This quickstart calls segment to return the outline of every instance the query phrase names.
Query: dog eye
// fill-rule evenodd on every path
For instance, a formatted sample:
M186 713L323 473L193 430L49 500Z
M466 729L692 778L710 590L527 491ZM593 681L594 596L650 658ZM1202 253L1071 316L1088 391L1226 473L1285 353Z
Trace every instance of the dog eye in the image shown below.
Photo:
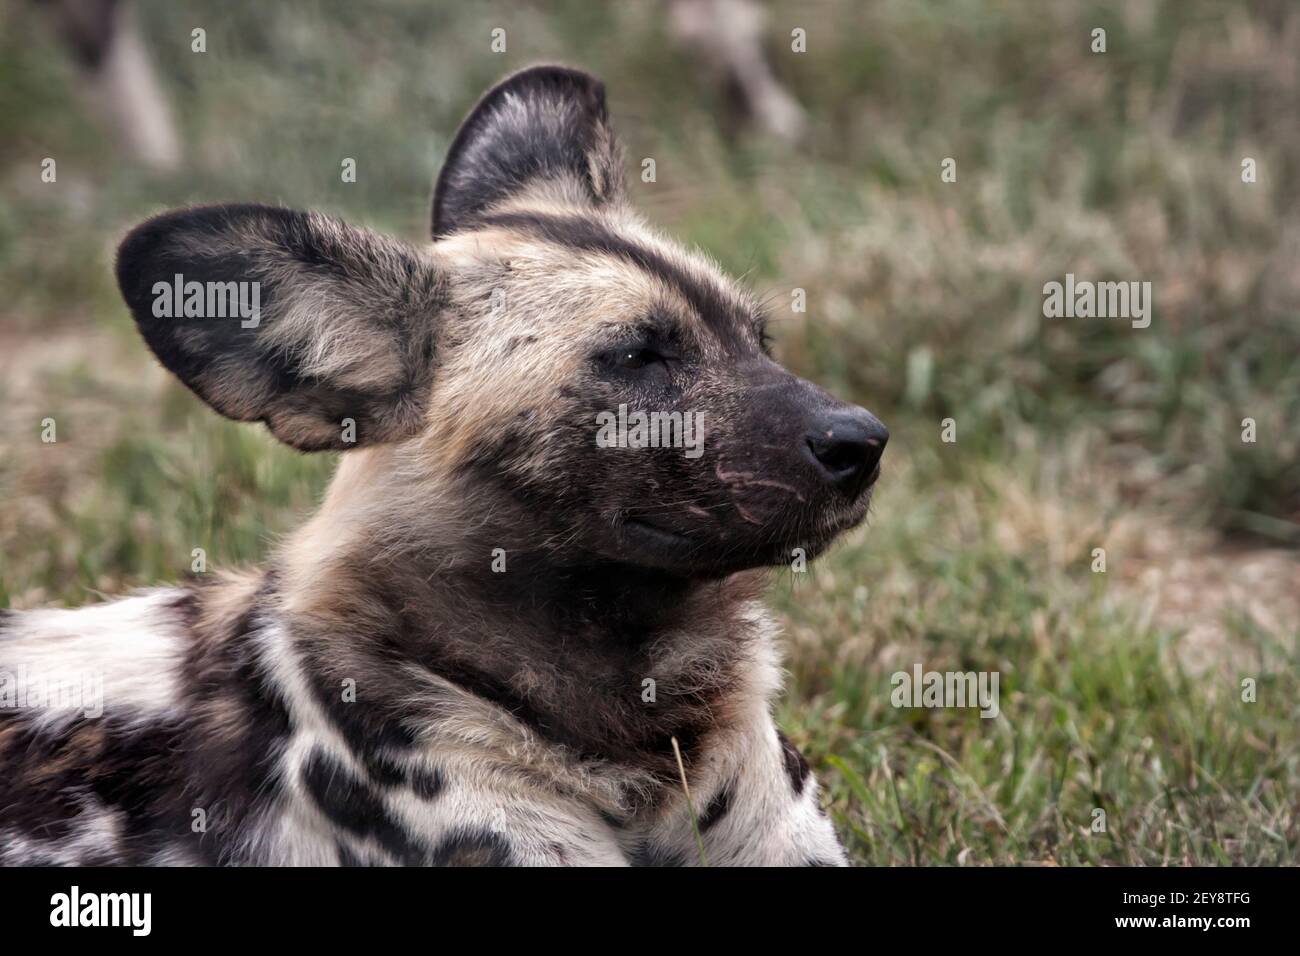
M613 364L619 367L627 369L639 369L651 364L664 361L663 356L653 350L645 348L625 348L614 351L611 356Z

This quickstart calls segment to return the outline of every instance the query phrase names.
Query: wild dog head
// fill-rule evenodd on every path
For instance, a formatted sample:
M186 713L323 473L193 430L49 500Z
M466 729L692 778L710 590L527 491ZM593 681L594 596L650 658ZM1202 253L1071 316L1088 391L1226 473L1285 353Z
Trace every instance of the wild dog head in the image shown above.
M457 498L467 527L509 513L514 546L550 549L556 559L610 561L688 575L710 575L789 561L795 547L812 557L865 514L888 433L876 418L782 369L769 353L761 307L707 259L655 235L629 207L623 187L621 153L608 121L602 84L583 72L541 66L516 74L486 94L459 129L437 183L432 209L432 244L411 246L318 214L254 205L200 207L163 214L135 228L119 248L118 283L147 343L163 363L215 410L238 421L262 420L278 438L302 450L381 448L388 469L403 476L400 507L418 515L424 495Z

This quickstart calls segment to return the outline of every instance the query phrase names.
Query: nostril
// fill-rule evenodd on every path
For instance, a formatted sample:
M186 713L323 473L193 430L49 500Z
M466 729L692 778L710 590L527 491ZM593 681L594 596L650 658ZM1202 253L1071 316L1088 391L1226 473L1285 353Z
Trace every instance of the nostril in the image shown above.
M816 459L833 477L837 477L842 473L855 470L861 466L865 457L870 454L871 448L864 442L830 438L817 439L810 437L807 442Z
M858 482L872 473L879 461L888 439L888 432L880 421L863 409L852 412L836 412L822 415L805 436L806 444L813 460L828 479L834 483L844 485Z

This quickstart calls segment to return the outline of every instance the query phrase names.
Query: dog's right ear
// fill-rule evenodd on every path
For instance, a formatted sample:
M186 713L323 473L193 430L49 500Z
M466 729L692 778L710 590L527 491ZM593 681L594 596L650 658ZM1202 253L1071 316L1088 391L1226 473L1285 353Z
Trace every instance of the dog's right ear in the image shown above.
M420 429L431 383L435 323L446 301L445 281L429 257L404 244L322 215L256 205L225 205L173 211L148 220L131 231L119 247L116 269L119 287L146 342L162 363L217 412L239 421L263 421L279 439L302 450L343 449L408 437Z
M538 66L515 73L486 93L463 122L449 150L434 193L431 234L435 240L472 225L476 218L537 180L549 180L571 200L599 206L618 201L623 195L622 155L607 116L603 83L585 72L558 66Z

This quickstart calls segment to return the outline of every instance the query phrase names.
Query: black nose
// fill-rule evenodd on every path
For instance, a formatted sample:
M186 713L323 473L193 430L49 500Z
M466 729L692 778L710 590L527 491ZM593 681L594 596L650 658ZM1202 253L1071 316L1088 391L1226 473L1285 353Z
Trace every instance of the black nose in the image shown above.
M806 433L806 444L811 460L829 481L846 490L858 487L873 474L889 437L887 429L878 419L864 409L855 408L821 412Z

